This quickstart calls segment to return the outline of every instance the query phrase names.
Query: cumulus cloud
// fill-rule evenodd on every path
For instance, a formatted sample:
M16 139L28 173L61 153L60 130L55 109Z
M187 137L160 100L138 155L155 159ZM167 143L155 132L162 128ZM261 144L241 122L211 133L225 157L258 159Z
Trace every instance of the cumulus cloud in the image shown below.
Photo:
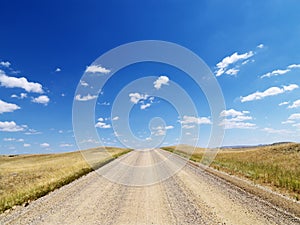
M182 128L185 129L190 129L195 127L195 125L191 125L186 124L182 125Z
M275 70L271 72L269 72L261 76L261 78L276 76L285 74L291 71L290 69L280 70L282 69L279 69Z
M170 125L164 127L162 126L152 127L152 134L156 136L164 136L166 134L166 130L169 130L174 128L174 126Z
M85 71L85 72L90 73L100 73L107 74L111 72L111 70L105 68L99 65L90 65L92 66L88 66Z
M288 66L288 69L291 69L300 68L300 64L292 64Z
M8 61L1 61L0 64L0 66L8 68L9 66L10 68L11 63Z
M35 135L43 133L41 132L40 132L34 129L28 129L28 131L24 134L29 135Z
M290 115L291 116L287 119L290 120L300 120L300 113L297 113Z
M288 108L296 108L300 107L300 99L295 101L294 101L292 105L288 106Z
M50 144L48 143L44 143L40 144L40 146L41 147L45 148L50 147Z
M75 96L75 100L80 101L88 101L94 99L98 97L97 95L91 95L89 94L85 96L82 96L79 94Z
M286 67L288 68L285 69L277 69L271 72L269 72L261 76L260 78L271 77L281 75L283 75L293 70L294 69L300 68L300 64L292 64Z
M280 106L287 105L291 102L287 101L284 101L286 102L282 102L278 104Z
M239 69L233 68L229 69L225 72L225 73L229 75L237 75L237 74L239 71Z
M9 142L24 142L24 139L20 138L21 139L11 138L5 138L2 140Z
M251 51L250 51L243 54L239 54L236 52L230 56L225 57L223 60L216 65L217 69L216 74L216 76L220 76L224 74L229 66L236 63L241 60L246 60L253 56L255 54ZM236 75L238 71L235 71L238 69L234 68L236 69L233 69L229 72L226 74L235 75Z
M136 93L131 93L129 94L130 100L131 102L135 104L136 104L140 101L142 100L146 100L149 96L145 94L144 96L144 94Z
M23 131L26 126L27 125L21 125L23 126L18 125L13 121L7 121L1 122L0 120L0 131L9 132L16 132Z
M269 96L273 96L284 93L284 92L291 91L295 89L299 88L299 86L295 84L291 84L291 85L281 87L283 88L277 87L271 87L266 90L262 92L256 92L247 96L239 98L241 99L241 102L245 102L249 101L260 100L264 98Z
M179 121L182 125L193 124L211 124L211 120L209 118L205 117L201 117L187 116L185 115L184 117L183 115L183 119Z
M246 122L244 121L248 121L253 119L251 116L245 115L251 113L248 111L239 111L232 109L228 109L230 110L224 110L220 113L220 117L225 117L219 125L222 126L224 126L225 129L252 129L256 128L256 125L252 123Z
M56 72L61 72L61 68L57 67L55 71Z
M228 109L230 110L223 110L220 114L221 117L225 117L229 116L234 117L238 116L242 116L251 112L247 111L239 111L232 109Z
M300 123L296 123L298 124L293 124L292 126L297 128L300 129Z
M21 108L17 105L12 103L8 103L3 101L0 98L0 114L7 112L12 112L19 109Z
M256 47L261 49L264 48L264 45L262 44L260 44Z
M145 104L142 104L140 107L141 110L143 110L151 106L151 104L149 103Z
M0 80L1 86L8 88L21 88L27 91L27 92L42 93L43 93L42 85L38 83L30 82L24 77L22 77L20 78L7 76L4 72L0 70Z
M22 99L27 98L27 93L20 93L20 96L19 96L15 94L11 95L11 98L15 98Z
M119 120L119 116L116 116L111 119L114 121Z
M86 81L82 80L80 80L80 85L86 87L90 86L89 85Z
M100 121L96 123L95 127L104 129L108 129L111 128L111 125L104 122L103 123L104 119L103 118L99 118L98 121Z
M295 114L291 114L287 120L281 123L284 124L293 124L294 127L294 125L296 122L296 121L300 120L300 113L293 113Z
M36 103L41 104L47 105L48 104L50 100L48 96L44 95L42 95L38 97L32 99L32 102Z
M97 104L104 106L110 106L110 103L105 101L105 102L99 103Z
M31 145L32 144L24 143L23 146L26 147L30 147Z
M162 85L168 85L169 79L167 76L161 76L155 81L153 82L154 86L157 90L161 88Z

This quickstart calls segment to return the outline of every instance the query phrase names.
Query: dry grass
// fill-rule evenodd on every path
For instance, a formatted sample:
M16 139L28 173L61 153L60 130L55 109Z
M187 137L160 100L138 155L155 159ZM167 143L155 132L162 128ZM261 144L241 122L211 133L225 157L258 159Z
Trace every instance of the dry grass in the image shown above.
M93 170L84 159L84 158L80 152L69 152L71 153L51 154L30 155L10 156L0 156L0 213L16 205L20 205L38 198L57 188L66 184ZM130 150L115 148L107 148L107 150L111 155L111 157L106 153L97 149L85 150L86 156L95 156L93 162L93 168L96 168L123 154L127 153Z
M224 149L220 150L217 156L211 165L213 168L224 171L228 173L243 177L251 180L256 183L271 187L273 189L282 193L289 195L297 200L300 198L300 144L292 143L284 143L286 144L281 144L250 148L232 149ZM205 149L197 148L190 159L197 162L201 161ZM165 148L163 149L174 152L175 146ZM179 152L184 155L184 147L181 146Z

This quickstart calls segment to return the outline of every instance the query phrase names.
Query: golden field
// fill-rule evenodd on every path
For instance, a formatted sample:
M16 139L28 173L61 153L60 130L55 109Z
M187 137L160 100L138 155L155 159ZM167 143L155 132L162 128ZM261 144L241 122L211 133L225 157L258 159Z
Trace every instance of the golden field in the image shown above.
M276 144L256 147L238 148L229 148L221 149L210 166L216 169L232 174L249 179L259 184L270 187L272 189L288 195L297 200L300 198L300 144L294 143L284 143L280 144ZM205 149L201 148L196 148L190 158L192 161L200 162L203 156ZM185 156L187 156L185 149L189 149L192 147L182 146L178 146L177 151L175 152L175 147L164 147L163 149Z
M80 151L75 152L54 154L19 155L15 156L0 156L0 213L16 205L26 204L26 202L34 200L46 194L51 191L68 183L93 170L89 164L85 160ZM102 150L96 149L85 150L84 152L85 158L94 157L88 161L92 163L92 167L95 168L99 167L119 156L128 152L128 149L112 148L106 148L107 153Z

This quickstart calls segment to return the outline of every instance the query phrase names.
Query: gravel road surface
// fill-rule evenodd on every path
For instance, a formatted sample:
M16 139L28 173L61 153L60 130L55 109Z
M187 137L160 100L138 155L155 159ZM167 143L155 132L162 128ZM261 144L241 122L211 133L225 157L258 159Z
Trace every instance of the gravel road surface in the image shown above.
M172 224L240 224L300 224L300 219L245 191L191 164L186 165L183 159L165 151L156 149L149 151L134 151L127 154L101 168L97 172L93 172L31 203L26 207L18 207L10 212L0 215L0 224L79 224L124 225L131 224L138 225L159 224L163 225ZM149 166L154 164L159 166Z

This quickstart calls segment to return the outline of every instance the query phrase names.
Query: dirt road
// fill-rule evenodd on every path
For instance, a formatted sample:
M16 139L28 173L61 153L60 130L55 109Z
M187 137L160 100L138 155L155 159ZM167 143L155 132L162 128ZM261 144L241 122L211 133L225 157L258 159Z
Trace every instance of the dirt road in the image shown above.
M67 185L32 203L27 207L20 207L5 215L0 215L0 224L113 224L120 225L133 224L137 225L150 224L232 224L300 224L300 219L293 216L281 209L276 208L269 203L234 186L225 181L189 164L180 170L181 166L185 164L184 160L176 156L171 160L165 160L170 158L170 153L160 150L153 150L141 152L135 151L123 156L100 169L99 173L107 177L102 177L98 173L93 172ZM162 162L166 162L157 167L146 167L154 162ZM124 185L109 181L108 179L121 181ZM173 170L180 169L176 174L171 175ZM151 182L155 184L145 186ZM147 168L146 171L140 168ZM132 165L130 167L123 165ZM157 180L165 180L160 182Z

